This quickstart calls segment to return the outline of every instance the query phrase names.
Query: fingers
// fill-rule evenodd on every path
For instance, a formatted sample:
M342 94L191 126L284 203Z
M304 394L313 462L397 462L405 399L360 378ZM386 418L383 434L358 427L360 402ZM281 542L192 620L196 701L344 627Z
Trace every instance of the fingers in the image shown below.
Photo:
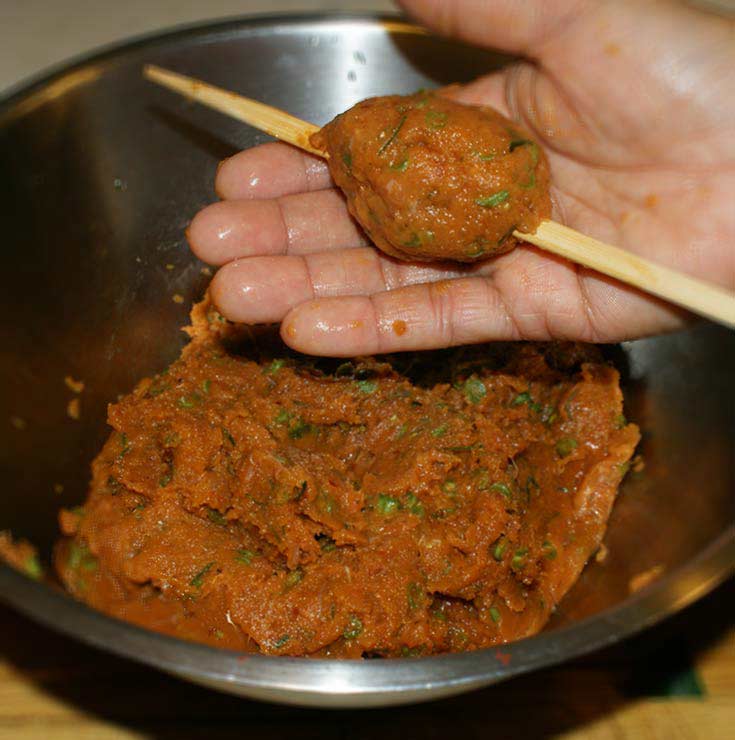
M201 260L214 265L222 265L239 258L257 255L297 254L361 246L369 243L348 212L343 198L336 190L332 189L265 200L229 200L210 205L196 215L187 232L191 248Z
M287 315L281 326L281 333L285 341L300 352L331 356L347 356L409 350L418 350L474 343L493 337L515 340L519 337L500 295L486 278L474 277L458 280L418 285L370 296L355 296L314 300L298 306Z
M612 342L676 328L682 325L682 313L610 280L579 271L575 267L533 252L520 249L500 259L505 261L493 274L410 286L367 296L327 297L302 303L288 313L282 323L281 331L284 341L299 351L314 355L343 356L436 348L489 341L566 339L593 342Z
M325 189L333 186L325 160L283 143L275 142L247 149L222 162L216 175L215 190L221 199L268 199L301 192Z
M460 270L426 265L414 265L395 261L371 248L341 250L300 256L272 257L255 257L232 262L217 272L210 286L211 295L219 310L230 320L246 323L265 323L281 321L286 314L297 305L316 298L349 295L366 295L388 291L410 285L455 277L461 274Z

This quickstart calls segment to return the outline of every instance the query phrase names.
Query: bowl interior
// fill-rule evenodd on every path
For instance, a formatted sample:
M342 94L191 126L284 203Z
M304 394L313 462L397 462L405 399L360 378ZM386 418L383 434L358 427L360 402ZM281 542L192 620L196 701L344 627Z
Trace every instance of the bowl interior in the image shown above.
M202 294L208 279L185 245L184 229L196 210L213 199L214 168L222 158L267 139L263 134L146 83L139 73L144 62L166 66L287 109L319 124L364 97L468 80L508 62L503 56L426 35L400 23L355 18L327 19L299 18L223 24L144 41L92 58L14 95L0 106L0 215L6 234L3 245L7 279L0 301L4 324L0 376L1 462L5 489L0 501L0 525L39 544L46 559L57 532L56 511L84 499L91 461L106 435L106 405L142 377L165 368L183 346L188 305ZM614 511L606 540L610 553L604 563L592 563L559 609L550 630L617 605L627 598L630 577L659 565L665 579L726 530L733 520L735 401L735 335L708 324L684 333L631 343L611 350L623 371L628 417L642 426L644 471L628 476ZM79 420L70 419L66 405L76 395L64 384L67 376L84 382Z

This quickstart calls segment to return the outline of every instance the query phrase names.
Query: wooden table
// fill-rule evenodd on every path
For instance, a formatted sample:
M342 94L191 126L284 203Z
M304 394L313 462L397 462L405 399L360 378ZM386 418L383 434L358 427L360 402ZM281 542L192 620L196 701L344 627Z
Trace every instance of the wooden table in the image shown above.
M599 740L633 738L670 740L697 738L720 740L735 736L735 581L730 582L687 611L622 645L558 669L549 670L457 698L411 707L366 711L321 711L275 706L238 699L193 686L150 669L95 651L39 627L0 607L0 739L98 740L140 738L221 738L325 740L373 738L403 740L464 737L496 740L550 737Z

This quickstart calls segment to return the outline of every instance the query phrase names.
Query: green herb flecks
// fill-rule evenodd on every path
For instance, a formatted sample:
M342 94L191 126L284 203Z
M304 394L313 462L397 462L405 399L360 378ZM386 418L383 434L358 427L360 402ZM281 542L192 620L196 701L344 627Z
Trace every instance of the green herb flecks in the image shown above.
M628 423L625 415L621 413L616 416L614 420L614 425L616 429L621 429L625 427Z
M209 394L211 387L211 380L209 379L205 379L201 384L201 389L204 394L207 395Z
M526 392L522 392L515 397L511 402L511 406L516 407L531 402L532 400L530 393Z
M290 638L289 634L285 634L275 640L272 644L273 649L279 649L285 646L289 642Z
M528 174L528 180L524 183L519 183L520 188L528 190L532 189L536 187L536 174L534 169L531 169Z
M256 553L250 550L246 549L237 549L235 556L235 561L249 566L257 555Z
M479 404L487 394L487 389L483 381L475 376L472 376L465 381L462 389L465 396L470 403L475 404Z
M499 493L507 499L512 499L512 493L510 487L505 483L499 482L495 482L490 486L490 490L495 491Z
M219 510L211 508L207 508L207 518L213 523L219 526L225 526L229 523L227 519Z
M408 584L407 591L407 603L410 611L413 611L423 605L425 594L423 586L420 583L412 582Z
M320 548L322 552L331 552L337 549L336 542L330 537L326 535L319 535L317 538Z
M392 514L399 510L400 506L400 501L396 498L386 494L379 494L376 505L376 509L382 514L387 515Z
M445 423L431 430L430 434L434 437L441 437L445 435L448 429L448 425L449 424Z
M577 440L571 437L566 437L558 440L555 447L557 453L560 458L565 458L572 454L572 453L578 446Z
M174 467L172 463L169 463L167 470L159 477L158 483L159 487L164 488L168 486L171 482L173 478L174 474Z
M130 443L126 433L120 433L120 446L121 448L119 453L117 459L121 459L127 455L130 450Z
M97 570L97 560L90 552L86 545L72 541L69 547L67 564L70 569L75 570L82 570L91 572Z
M445 112L428 109L425 114L425 123L430 129L437 130L444 128L446 126L448 119L448 114Z
M508 543L502 535L495 544L492 551L493 557L498 562L502 561L504 553L507 548Z
M544 557L549 560L554 560L557 556L557 550L553 543L547 540L543 542L542 547Z
M289 426L288 433L289 438L294 439L300 439L314 430L312 426L300 417Z
M271 363L265 369L265 373L269 375L273 375L277 374L279 370L285 366L286 360L282 358L278 358L271 361Z
M350 152L344 152L341 158L344 165L347 170L351 172L352 164L352 156Z
M500 205L509 199L510 195L508 190L503 189L493 194L483 198L476 199L475 203L480 206L486 208L493 208Z
M406 155L400 161L389 164L391 170L401 172L405 172L409 165L409 159Z
M223 439L227 442L232 446L235 447L236 443L234 438L227 428L222 427L222 431Z
M357 638L363 632L363 623L356 615L352 615L347 626L344 628L343 635L344 639L349 640Z
M35 580L40 580L43 575L43 570L38 557L34 552L26 558L23 564L23 570L27 576Z
M417 233L413 233L409 240L403 242L403 246L412 247L416 247L421 246L421 239Z
M178 400L178 405L182 408L190 409L194 407L201 401L201 397L196 391L190 394L185 396L181 396Z
M367 394L371 394L375 392L378 388L378 382L374 380L360 380L356 382L356 384L360 392Z
M511 140L509 146L509 152L511 153L516 149L520 147L527 147L531 157L532 164L534 167L538 164L540 153L537 143L529 139L518 138Z
M501 621L501 615L499 611L495 606L491 606L488 611L491 619L495 624L499 624Z
M290 590L303 580L304 576L304 571L299 568L289 572L284 581L284 591Z
M401 129L405 123L406 119L405 113L400 119L397 125L393 129L388 137L378 150L378 155L383 154L396 138Z
M198 589L202 587L205 578L214 565L214 561L207 564L190 580L189 585L193 587Z
M406 500L405 509L416 516L423 517L425 512L422 502L413 492L409 491L405 497Z
M521 548L516 550L511 561L511 568L518 571L523 570L526 566L527 562L528 548Z

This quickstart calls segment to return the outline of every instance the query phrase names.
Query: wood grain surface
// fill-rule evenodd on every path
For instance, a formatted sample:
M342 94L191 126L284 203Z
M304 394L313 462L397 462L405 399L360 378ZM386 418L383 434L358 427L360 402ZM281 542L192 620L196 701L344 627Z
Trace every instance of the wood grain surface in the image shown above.
M624 644L576 662L459 697L417 706L361 711L325 711L283 707L244 700L200 688L136 664L88 648L35 625L7 609L0 607L0 739L122 740L132 738L223 738L325 740L476 738L487 740L542 738L589 739L594 740L726 738L735 736L735 581L730 581L710 596L674 618Z

